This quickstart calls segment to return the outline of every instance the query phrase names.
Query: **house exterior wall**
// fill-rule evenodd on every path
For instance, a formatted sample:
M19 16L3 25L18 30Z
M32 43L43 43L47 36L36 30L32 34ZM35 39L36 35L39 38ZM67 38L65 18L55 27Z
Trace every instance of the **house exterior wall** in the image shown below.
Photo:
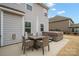
M37 21L36 21L38 18L38 32L40 32L40 24L44 24L44 31L48 31L48 19L45 15L44 17L44 11L47 11L47 9L45 9L39 5L37 4L29 4L32 5L32 11L27 10L26 5L27 4L16 4L14 3L8 4L3 3L1 4L0 5L6 6L8 6L3 8L5 8L9 7L9 9L12 9L13 7L13 10L18 11L16 10L20 11L25 12L25 15L23 16L13 13L12 13L8 11L8 12L4 10L2 10L3 12L3 39L0 40L3 40L3 46L6 45L20 42L22 41L21 38L23 34L24 26L24 22L31 22L31 33L36 33L37 30L36 29L37 25L36 27L37 23ZM15 38L16 37L17 38L13 39L12 38L12 34L16 34Z
M0 5L6 6L17 10L25 12L25 16L24 17L26 23L26 21L31 22L32 25L31 32L35 33L36 31L36 21L38 17L39 23L40 24L44 24L44 31L48 31L49 26L48 25L48 17L44 16L44 12L46 11L47 13L47 11L48 10L43 7L35 3L35 4L30 3L28 4L32 6L32 11L27 10L27 7L25 3L20 3L22 4L16 3L8 3L4 4L6 3L1 3ZM38 30L40 33L40 25L37 27L39 28Z
M69 20L63 20L65 21L53 22L49 22L49 30L53 29L57 29L61 30L65 32L70 32L72 30L68 28L69 26Z
M23 16L16 15L11 13L5 12L3 14L3 44L6 45L15 43L23 41L21 40L22 38L21 39L23 30L22 28L23 26L22 20L23 22L22 17ZM12 38L12 35L15 35L15 39Z
M17 10L24 12L25 12L25 4L23 3L0 3L0 6L4 6Z
M44 13L45 9L47 11L46 9L37 4L28 4L32 6L32 11L27 10L27 7L26 9L27 6L25 6L26 10L25 19L25 23L26 21L31 22L31 33L36 33L37 29L36 31L37 22L36 24L37 20L37 18L39 23L38 24L38 32L40 32L40 24L44 24L44 31L48 31L48 19L45 15L44 17Z
M8 11L6 10L1 9L0 12L2 12L2 14L0 13L2 17L0 17L1 20L2 18L3 23L1 25L3 24L3 28L1 32L2 32L1 35L1 41L0 39L1 43L1 46L3 46L11 44L17 43L22 41L23 29L23 16L12 12L11 11L9 12L9 10L11 10L18 12L23 11L25 11L23 9L25 8L21 6L23 6L21 3L20 5L16 4L8 4L2 3L4 4L0 4L1 7L5 8L9 9ZM13 35L15 35L15 37L13 40ZM6 6L7 7L5 7L5 6ZM18 10L19 10L20 11L18 11Z

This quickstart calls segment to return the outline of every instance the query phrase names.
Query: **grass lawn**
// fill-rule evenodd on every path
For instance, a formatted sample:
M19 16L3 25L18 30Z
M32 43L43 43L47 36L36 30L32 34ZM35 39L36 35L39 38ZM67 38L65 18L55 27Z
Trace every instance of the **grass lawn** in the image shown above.
M60 56L79 56L79 36L75 35L64 35L65 40L66 39L69 39L69 41L67 45L57 54Z

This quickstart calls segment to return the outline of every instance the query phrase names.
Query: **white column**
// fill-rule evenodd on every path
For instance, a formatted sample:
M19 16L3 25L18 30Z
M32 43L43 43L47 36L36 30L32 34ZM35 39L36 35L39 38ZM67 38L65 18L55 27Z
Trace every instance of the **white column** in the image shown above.
M36 24L36 33L40 32L39 31L39 20L37 15Z
M3 11L1 10L0 9L1 13L1 46L3 46Z
M22 25L23 25L22 29L23 27L22 32L23 37L24 35L25 28L24 23L25 25L24 20L24 16L22 16Z

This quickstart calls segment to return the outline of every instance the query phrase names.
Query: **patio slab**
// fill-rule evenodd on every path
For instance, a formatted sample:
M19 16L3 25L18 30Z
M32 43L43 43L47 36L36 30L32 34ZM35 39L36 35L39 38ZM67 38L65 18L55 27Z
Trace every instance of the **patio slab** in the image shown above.
M18 43L20 44L16 44L3 47L0 48L0 56L43 56L42 51L42 49L41 48L37 50L31 51L33 50L27 50L25 55L24 53L23 55L21 48L22 43ZM50 51L47 50L47 47L45 47L45 56L56 56L59 52L69 41L68 39L63 39L63 40L56 42L50 42Z

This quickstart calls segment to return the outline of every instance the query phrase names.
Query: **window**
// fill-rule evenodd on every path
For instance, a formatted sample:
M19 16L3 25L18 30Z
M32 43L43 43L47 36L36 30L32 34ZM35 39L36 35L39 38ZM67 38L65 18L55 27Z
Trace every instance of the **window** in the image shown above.
M27 4L27 9L31 11L32 11L32 6Z
M47 13L44 13L44 16L47 16Z
M40 31L44 31L44 25L42 24L40 24L40 28L41 26Z
M31 22L25 22L25 32L30 33L31 33Z
M74 28L74 32L79 32L79 28Z

